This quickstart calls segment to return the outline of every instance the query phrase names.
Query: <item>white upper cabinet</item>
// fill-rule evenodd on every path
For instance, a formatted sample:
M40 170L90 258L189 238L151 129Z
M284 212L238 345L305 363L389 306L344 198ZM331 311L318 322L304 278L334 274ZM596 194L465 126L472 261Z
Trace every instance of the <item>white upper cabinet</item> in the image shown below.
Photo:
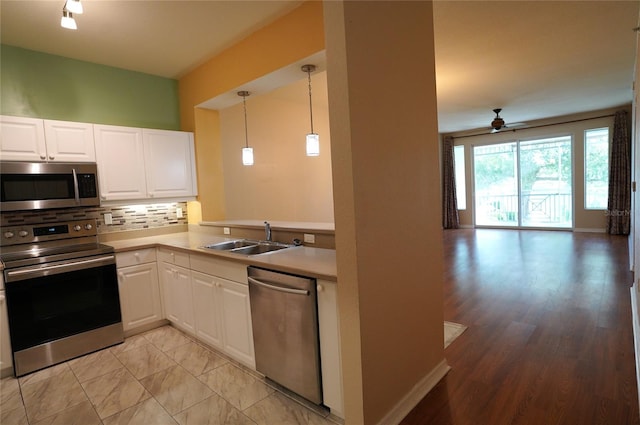
M68 122L64 121L44 120L45 137L47 148L47 158L49 161L72 162L95 162L96 158L94 140L93 125L88 123Z
M143 129L127 127L100 125L94 125L101 196L103 201L157 199L166 198L188 198L196 195L195 161L192 133L176 131Z
M44 123L42 119L26 118L24 117L0 116L0 154L2 160L17 161L45 161L47 157L44 128Z
M193 135L187 132L143 129L143 135L148 197L153 198L170 198L192 196L196 195L195 186L195 177Z
M23 117L0 116L0 156L1 160L20 161L92 162L96 162L93 131L92 124L74 122L47 120Z
M102 201L143 199L147 197L142 130L137 128L102 125L94 125L94 129L100 190Z

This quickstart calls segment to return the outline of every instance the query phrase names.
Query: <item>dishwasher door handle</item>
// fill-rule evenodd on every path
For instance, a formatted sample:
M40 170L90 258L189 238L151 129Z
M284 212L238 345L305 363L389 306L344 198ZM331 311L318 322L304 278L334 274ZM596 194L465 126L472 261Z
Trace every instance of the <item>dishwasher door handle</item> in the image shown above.
M292 294L309 296L310 291L284 287L271 285L271 284L258 280L252 277L248 277L249 282L262 287L273 290Z

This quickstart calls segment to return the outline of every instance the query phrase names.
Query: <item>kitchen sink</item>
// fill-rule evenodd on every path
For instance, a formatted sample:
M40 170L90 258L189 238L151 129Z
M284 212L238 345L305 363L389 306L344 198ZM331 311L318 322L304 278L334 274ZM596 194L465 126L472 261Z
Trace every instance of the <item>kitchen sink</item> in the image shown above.
M210 249L221 250L233 250L239 248L254 246L258 243L258 241L242 240L236 240L232 241L228 241L204 246L204 248Z
M291 247L291 245L283 244L275 242L259 241L253 240L241 239L238 240L222 242L203 246L202 248L218 250L245 255L258 255Z

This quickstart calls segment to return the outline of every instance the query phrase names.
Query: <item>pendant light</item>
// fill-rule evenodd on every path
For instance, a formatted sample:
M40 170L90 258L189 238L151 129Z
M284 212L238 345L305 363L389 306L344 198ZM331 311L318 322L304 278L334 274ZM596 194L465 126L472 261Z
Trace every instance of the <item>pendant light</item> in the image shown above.
M310 117L311 131L307 134L306 139L306 156L319 156L320 153L319 136L318 134L314 132L313 125L312 99L311 82L311 72L315 71L317 66L309 64L301 66L301 71L308 73L308 83L309 101Z
M62 11L62 16L60 24L63 28L74 30L77 30L77 25L72 13L72 12L68 11L65 6Z
M248 166L253 165L254 161L253 154L253 148L249 147L248 142L247 116L246 107L246 97L250 95L250 92L246 91L240 91L236 93L243 98L244 117L245 135L245 146L242 150L242 159L243 165Z
M67 0L65 7L69 12L76 14L82 14L83 12L83 8L82 3L78 0Z

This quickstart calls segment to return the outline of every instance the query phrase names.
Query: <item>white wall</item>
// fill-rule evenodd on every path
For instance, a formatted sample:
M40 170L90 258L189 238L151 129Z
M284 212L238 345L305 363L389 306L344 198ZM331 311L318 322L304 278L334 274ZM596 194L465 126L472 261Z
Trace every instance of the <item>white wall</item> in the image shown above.
M314 131L320 135L321 153L319 157L307 157L305 153L305 136L310 130L308 87L306 74L301 71L299 81L265 94L246 97L249 144L254 150L254 166L243 166L241 160L241 149L245 143L244 119L242 103L220 111L220 131L221 135L226 209L226 220L247 219L318 222L334 222L327 98L326 71L312 75Z

